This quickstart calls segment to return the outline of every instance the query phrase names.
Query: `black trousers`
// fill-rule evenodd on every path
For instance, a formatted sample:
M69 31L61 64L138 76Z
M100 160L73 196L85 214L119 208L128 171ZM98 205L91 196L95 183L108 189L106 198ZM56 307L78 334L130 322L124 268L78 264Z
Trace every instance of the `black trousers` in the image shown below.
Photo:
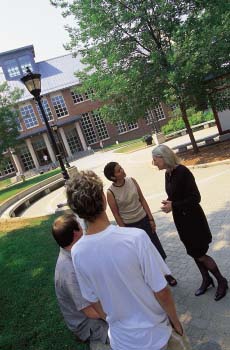
M154 245L160 254L163 259L164 260L165 260L167 256L159 239L156 233L157 232L153 233L152 230L148 217L147 216L145 217L139 221L134 223L125 224L126 227L133 227L143 229L148 235L151 241Z

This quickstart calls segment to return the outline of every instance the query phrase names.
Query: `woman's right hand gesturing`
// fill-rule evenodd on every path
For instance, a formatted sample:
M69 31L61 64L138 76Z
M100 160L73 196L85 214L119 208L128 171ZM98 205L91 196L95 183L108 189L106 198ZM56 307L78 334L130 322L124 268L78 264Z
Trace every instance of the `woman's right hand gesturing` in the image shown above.
M163 212L168 213L171 211L172 211L172 201L167 200L163 200L162 202L163 206L161 208Z

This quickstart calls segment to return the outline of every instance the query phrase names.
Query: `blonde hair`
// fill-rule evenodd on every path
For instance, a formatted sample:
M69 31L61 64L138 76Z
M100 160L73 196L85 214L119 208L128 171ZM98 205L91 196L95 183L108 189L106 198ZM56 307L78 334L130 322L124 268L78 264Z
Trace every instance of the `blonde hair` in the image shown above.
M104 210L103 184L101 179L92 171L82 171L77 174L70 179L67 183L66 191L68 204L73 211L80 217L92 223Z
M161 144L154 148L152 152L152 157L158 157L163 158L164 161L167 168L172 169L177 165L180 164L180 160L178 157L168 146Z

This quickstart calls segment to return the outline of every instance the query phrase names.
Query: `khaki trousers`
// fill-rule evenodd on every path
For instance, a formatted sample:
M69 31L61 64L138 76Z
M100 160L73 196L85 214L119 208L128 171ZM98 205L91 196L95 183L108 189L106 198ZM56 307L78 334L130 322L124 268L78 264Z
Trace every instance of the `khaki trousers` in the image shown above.
M163 349L161 350L192 350L188 338L185 334L182 336L181 336L178 334L173 330L172 329L172 333L168 343L166 347Z
M110 345L108 344L104 344L101 342L91 342L90 345L90 350L111 350Z

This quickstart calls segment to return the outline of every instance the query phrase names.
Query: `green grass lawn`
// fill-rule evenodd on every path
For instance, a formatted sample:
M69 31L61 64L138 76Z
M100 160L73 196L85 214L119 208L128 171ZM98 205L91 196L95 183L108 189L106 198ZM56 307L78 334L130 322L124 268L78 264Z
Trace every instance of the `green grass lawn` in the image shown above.
M55 265L59 249L50 232L50 227L55 215L48 217L20 220L21 219L11 220L7 222L1 221L0 238L0 274L1 278L0 299L0 307L1 311L0 324L0 349L7 350L81 350L85 349L85 345L77 345L71 333L66 327L64 323L57 304L54 289L54 273Z
M146 144L141 140L139 140L134 143L128 144L123 147L116 150L115 149L115 153L125 153L137 151L137 150L142 149L146 147Z
M142 141L142 138L138 138L130 141L122 142L118 144L114 144L110 146L104 148L104 151L114 150L114 153L127 153L136 151L142 149L146 147L146 143Z
M11 182L9 177L8 179L1 180L0 183L0 189L4 188L10 185Z
M35 176L32 178L28 179L24 182L17 183L9 187L1 188L0 189L0 204L11 197L34 185L46 179L59 173L60 173L60 170L61 169L57 168L41 175Z
M115 144L108 146L105 147L104 150L105 151L113 150L118 149L120 149L127 146L136 144L137 143L142 143L143 146L144 144L141 138L137 138L139 139L135 139L130 141L121 142L118 144L115 143Z

